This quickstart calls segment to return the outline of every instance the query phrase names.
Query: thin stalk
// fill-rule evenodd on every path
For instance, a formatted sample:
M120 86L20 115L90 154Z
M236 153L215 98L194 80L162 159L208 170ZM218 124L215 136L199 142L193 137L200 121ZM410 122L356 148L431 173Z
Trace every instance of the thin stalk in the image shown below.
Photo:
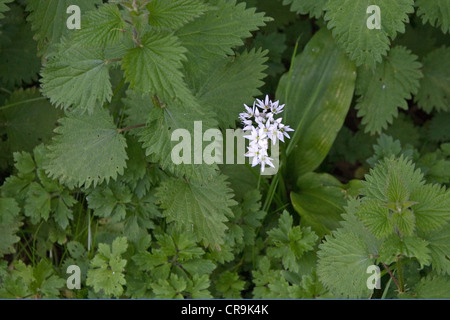
M144 124L135 125L119 129L117 129L118 133L120 133L128 131L133 129L142 127L146 126L145 122Z
M399 290L400 292L401 288L400 285L398 281L393 274L387 265L383 263L383 265L386 270L389 274L391 279L392 279Z

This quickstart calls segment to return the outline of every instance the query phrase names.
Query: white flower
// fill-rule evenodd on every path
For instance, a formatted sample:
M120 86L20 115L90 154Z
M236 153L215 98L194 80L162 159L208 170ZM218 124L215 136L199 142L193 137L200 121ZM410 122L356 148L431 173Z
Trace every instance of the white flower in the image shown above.
M269 140L271 140L273 144L276 144L277 140L284 142L284 137L290 138L289 134L286 132L295 131L282 123L282 118L275 119L274 116L283 112L284 104L280 106L279 101L273 102L270 100L268 95L266 95L264 101L258 99L253 103L253 107L251 108L244 104L245 112L239 114L239 117L244 126L244 131L250 131L249 135L243 136L250 141L249 142L248 150L245 154L245 156L251 158L252 166L253 167L259 164L261 165L261 172L264 172L266 165L274 168L273 159L268 156Z

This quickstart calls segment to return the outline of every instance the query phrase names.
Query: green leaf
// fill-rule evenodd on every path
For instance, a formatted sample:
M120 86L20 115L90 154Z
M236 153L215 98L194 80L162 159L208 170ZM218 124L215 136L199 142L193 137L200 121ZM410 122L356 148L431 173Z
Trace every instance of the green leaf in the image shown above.
M31 11L28 19L31 23L32 29L35 33L35 38L38 42L39 50L42 54L47 51L48 47L58 43L63 36L66 36L75 31L69 30L66 26L66 22L70 15L67 12L67 8L71 5L76 5L80 7L82 17L87 10L95 9L95 6L103 2L100 0L27 0L27 11Z
M216 282L216 289L221 295L225 299L241 299L241 291L244 290L245 281L241 280L238 274L235 272L226 271L226 272L221 273L219 277Z
M299 14L309 14L311 18L312 17L319 18L321 17L324 10L325 4L326 4L328 0L283 0L283 5L291 5L290 10Z
M12 2L14 0L0 0L0 19L4 18L4 14L2 14L8 11L9 11L9 7L5 5L8 3Z
M29 24L26 24L25 18L25 14L22 8L15 4L11 4L11 10L7 15L0 26L0 82L10 87L24 83L30 83L36 80L41 65L41 61L37 56L36 44L32 37L33 37Z
M183 292L186 290L187 286L186 280L172 273L169 280L159 279L156 283L152 283L151 287L153 290L156 299L184 299Z
M90 268L88 272L86 284L89 286L93 287L95 292L100 292L101 290L108 296L120 297L123 292L123 287L126 283L125 278L123 273L128 260L123 259L122 256L126 251L128 246L126 237L119 237L114 240L111 246L103 243L99 244L98 252L92 260L90 266Z
M417 56L413 55L410 51L403 47L393 47L387 57L383 58L382 63L377 65L374 71L367 68L359 68L356 86L356 94L360 96L356 108L358 111L358 116L363 118L362 123L365 127L365 132L376 133L380 133L382 129L386 129L388 124L392 124L393 118L398 116L398 107L407 111L408 107L406 99L412 99L412 94L416 94L419 87L419 80L422 76L420 69L422 65L417 61Z
M414 100L418 103L419 107L428 113L435 109L439 111L450 111L450 74L446 71L450 69L450 48L444 46L431 52L426 56L423 62L423 72L424 76L420 83L420 88Z
M313 250L314 247L319 237L308 227L293 226L293 217L285 210L279 219L279 227L268 231L269 239L270 243L273 243L274 247L268 249L268 255L278 258L281 257L284 268L295 272L299 272L299 262L305 252Z
M243 2L236 4L236 0L211 0L210 2L214 7L209 10L203 15L179 29L176 34L180 39L183 46L188 49L187 55L188 59L198 61L199 65L213 56L217 56L234 55L233 48L243 44L242 39L250 37L252 31L256 31L259 27L264 26L268 18L265 18L263 13L256 13L254 8L246 9L246 4Z
M11 151L26 151L30 152L36 146L41 143L46 143L50 141L53 131L56 126L56 121L62 116L62 112L54 108L48 101L43 98L35 87L24 90L20 89L14 92L6 102L6 105L15 105L3 111L6 121L6 130L8 137L8 142Z
M309 42L302 53L295 58L289 72L281 77L276 95L282 104L286 104L284 118L286 122L295 132L286 150L288 157L293 150L290 165L290 172L295 172L297 177L314 170L319 166L328 153L334 141L339 130L342 126L350 106L354 90L354 83L356 75L354 64L350 62L344 53L337 47L328 31L321 29Z
M366 65L372 68L378 63L382 61L382 57L388 52L391 39L394 40L398 32L405 33L405 23L409 22L408 14L414 13L414 0L400 0L394 2L390 0L378 0L375 4L380 7L381 25L381 29L369 29L366 22L372 14L366 13L368 8L372 3L366 0L329 0L325 6L326 11L325 20L328 21L328 28L333 30L333 35L336 39L338 43L349 55L351 60L355 61L357 66Z
M150 94L152 96L156 94L166 103L176 97L187 98L191 95L183 79L183 75L180 70L182 62L185 58L184 54L187 50L180 45L178 38L170 34L158 33L148 33L141 41L141 45L127 52L122 61L122 68L124 71L126 81L130 83L130 87L142 93Z
M204 114L200 111L189 109L185 106L174 102L163 108L155 107L147 114L148 122L145 128L138 133L146 151L146 154L152 162L158 163L162 169L168 170L178 176L185 176L187 179L200 181L207 180L216 175L217 165L214 163L210 165L203 164L195 164L195 155L203 155L203 148L194 141L198 139L202 140L204 131L213 126L214 122L210 120L209 116ZM175 164L173 157L174 148L179 144L183 147L182 151L183 155L183 160L180 164ZM185 133L182 137L177 137L181 142L171 140L175 131L180 129ZM187 162L183 161L187 153ZM197 137L200 132L201 136Z
M385 134L381 134L377 139L377 144L373 146L374 151L374 155L367 160L367 161L371 167L374 167L378 161L380 161L386 158L400 156L402 149L401 144L399 140L394 140L392 137Z
M119 9L116 4L106 4L99 7L98 9L90 11L87 14L83 15L82 24L82 28L75 33L73 41L76 41L86 46L99 46L106 47L104 46L115 44L121 40L124 33L125 26L125 22L121 17Z
M132 201L132 195L130 189L125 185L121 183L111 183L110 185L95 188L87 197L89 208L94 209L94 214L100 217L107 218L112 223L122 221L126 215L126 206Z
M297 185L299 189L297 192L291 192L290 195L292 204L297 213L301 216L300 223L301 226L310 226L316 232L319 237L329 233L338 227L341 220L341 215L344 211L343 207L346 203L346 192L340 182L332 176L327 174L308 173L299 177Z
M431 275L421 279L414 289L415 293L415 298L420 299L450 299L450 294L448 289L450 286L450 280L448 276L431 276Z
M436 0L432 2L425 0L418 0L416 4L418 8L417 15L422 18L423 25L428 22L434 27L441 27L442 33L447 33L450 29L450 3L445 0Z
M326 241L319 246L318 257L319 257L317 271L319 278L327 288L337 295L346 298L368 298L373 291L368 289L366 283L369 276L366 272L368 267L374 264L375 260L373 256L377 253L370 250L362 238L358 234L340 231L336 231L333 237L326 235Z
M205 106L216 113L220 126L224 128L236 126L237 115L244 109L243 104L251 98L261 94L261 92L257 89L263 85L262 80L265 76L263 72L266 68L264 64L267 59L266 55L268 51L256 50L253 49L249 52L245 51L233 58L225 57L220 57L210 60L208 67L204 74L198 72L198 70L192 70L192 74L188 74L188 83L197 99L200 105Z
M18 242L20 239L16 234L19 230L22 225L19 218L20 209L16 201L12 198L0 198L0 257L2 257L6 254L14 253L15 251L14 244Z
M208 8L208 6L200 0L155 0L146 5L149 12L149 25L159 28L165 28L174 30L179 28L188 22L193 20L203 14Z
M30 185L25 204L24 210L26 216L30 217L31 223L35 224L39 223L41 219L47 221L49 217L51 209L51 195L39 184L33 181Z
M439 274L445 274L450 275L450 223L447 223L441 230L433 232L428 232L426 235L422 236L429 244L429 247L433 270L434 270Z
M385 240L384 241L380 248L378 260L388 265L395 261L398 256L402 256L412 258L416 258L420 264L421 269L426 265L430 265L431 259L430 250L428 246L428 242L416 236L408 236L401 238L396 235L392 235Z
M87 111L91 114L102 106L106 101L111 102L112 93L112 88L110 80L108 62L104 56L103 50L90 46L81 46L77 44L71 44L68 40L64 40L56 52L45 65L41 73L42 77L41 81L43 94L48 97L53 104L64 109L68 109L71 105L75 109L83 112Z
M202 183L198 182L190 182L180 179L170 178L163 182L157 191L156 195L161 205L164 210L163 214L169 222L173 221L187 231L193 232L205 245L214 248L220 248L220 244L224 244L227 217L231 217L233 215L230 207L236 204L232 199L232 194L225 181L226 177L219 175L213 179Z
M50 177L59 179L60 182L70 187L85 185L87 189L92 183L94 186L106 180L108 183L111 178L115 180L118 174L123 174L126 163L127 155L125 150L126 146L126 140L118 131L115 126L111 117L106 109L98 109L91 115L86 114L82 115L72 112L67 114L67 116L59 121L61 125L54 131L59 134L54 138L54 142L49 147L49 162L44 168L46 172Z

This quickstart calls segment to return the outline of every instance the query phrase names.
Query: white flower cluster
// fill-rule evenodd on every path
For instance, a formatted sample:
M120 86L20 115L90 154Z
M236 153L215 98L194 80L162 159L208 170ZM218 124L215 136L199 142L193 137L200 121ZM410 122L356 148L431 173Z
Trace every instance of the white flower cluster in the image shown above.
M290 138L287 132L294 130L282 123L281 124L282 118L275 119L274 116L283 112L284 104L279 106L279 101L273 102L270 100L268 95L266 95L265 100L256 99L252 108L244 104L246 112L240 113L239 117L244 125L244 131L251 131L251 134L244 137L250 140L250 145L247 147L248 151L244 156L252 158L252 166L261 165L261 171L263 172L266 165L274 167L272 161L273 159L268 156L269 140L275 145L278 139L284 142L284 137Z

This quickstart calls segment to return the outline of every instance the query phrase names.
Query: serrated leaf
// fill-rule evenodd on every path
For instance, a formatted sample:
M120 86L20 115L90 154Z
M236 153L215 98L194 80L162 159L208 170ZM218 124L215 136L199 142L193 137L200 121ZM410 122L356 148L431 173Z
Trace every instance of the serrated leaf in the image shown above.
M268 19L264 17L264 13L256 13L254 8L246 9L246 4L242 2L237 4L235 0L228 1L224 0L213 0L209 3L215 6L199 18L189 23L178 30L176 34L180 39L183 46L188 49L187 55L189 60L204 61L213 56L219 55L221 56L234 54L232 48L243 44L242 38L247 38L251 36L250 32L259 29L257 28L263 26Z
M148 33L141 41L141 45L127 52L122 61L122 68L124 71L126 81L130 83L130 87L144 94L157 95L161 98L164 104L176 97L181 99L190 97L190 93L183 79L183 75L180 70L182 62L185 58L184 54L187 50L180 45L178 38L170 34L158 33Z
M225 271L227 272L221 273L216 283L216 288L224 299L241 299L241 292L244 288L246 282L239 278L239 275L235 272Z
M0 82L10 87L24 83L30 83L36 80L41 64L40 60L37 56L36 44L32 37L33 36L29 25L25 22L25 14L22 8L15 4L11 4L11 10L2 22L0 26Z
M208 7L203 1L199 0L155 0L146 5L149 12L149 25L159 28L165 28L173 30L177 29L192 20L198 17L206 11Z
M368 298L371 294L373 290L369 290L366 283L369 276L366 272L368 267L374 264L375 260L373 257L376 253L369 250L366 244L361 237L353 233L337 231L333 237L326 235L326 241L319 246L318 256L319 256L317 271L319 278L324 284L328 288L334 293L345 298Z
M112 94L112 87L109 74L109 66L108 62L105 58L103 50L90 46L83 46L76 44L71 44L68 40L64 40L59 46L56 54L51 57L42 70L41 75L42 91L44 95L48 97L53 104L64 109L68 109L71 105L76 110L92 114L96 109L100 109L105 102L111 101Z
M120 41L125 31L125 22L122 18L118 7L114 4L105 4L94 10L90 11L86 14L82 16L82 28L75 33L73 41L76 41L86 46L101 46L103 47L114 44Z
M3 111L6 121L6 130L8 137L8 142L11 151L26 151L30 152L36 146L41 143L47 143L52 136L53 130L56 126L56 121L62 116L62 112L56 109L46 100L41 96L37 89L33 87L25 90L21 89L14 91L6 102L7 105L18 104Z
M123 287L126 283L123 273L128 260L122 259L122 255L127 249L128 245L125 237L119 237L114 240L111 246L103 243L99 244L98 252L92 260L90 266L90 268L88 272L86 284L94 288L94 291L98 293L102 290L108 296L120 297L123 292Z
M374 71L370 69L361 67L358 71L358 76L356 84L356 94L360 96L356 108L358 111L358 117L362 117L362 124L365 125L365 132L376 133L380 133L382 129L386 129L388 124L392 124L393 118L397 117L399 108L404 110L408 109L407 100L412 98L412 94L416 94L419 87L419 80L422 76L420 69L422 65L417 61L417 56L412 55L410 51L403 47L393 47L387 57L383 58L382 63L377 65Z
M311 18L312 17L319 18L321 17L324 10L325 4L326 4L328 0L283 0L283 5L289 5L290 3L290 10L299 14L309 14Z
M450 286L450 278L447 276L435 276L429 275L429 276L422 278L416 286L414 290L415 292L415 298L420 299L450 299L450 293L448 289Z
M61 38L70 34L74 30L69 30L66 26L66 20L70 17L67 13L67 8L71 5L76 5L80 7L81 15L103 2L100 0L27 0L27 11L31 11L28 20L31 22L32 28L35 33L35 38L38 42L40 52L43 53L47 50L49 46L59 43Z
M178 176L184 176L188 179L200 181L207 180L216 175L217 165L214 163L210 165L203 164L196 164L194 157L204 154L202 146L195 142L195 139L202 139L204 131L214 125L214 122L210 121L209 117L194 109L189 109L182 105L175 104L175 102L163 108L158 107L151 110L147 116L148 122L145 128L138 133L146 151L146 156L149 156L150 160L159 164L161 168L166 169ZM172 153L179 144L183 147L183 158L181 163L175 164ZM176 130L182 130L183 134L181 138L177 135L178 141L172 141L172 136ZM200 133L202 137L196 137ZM185 163L184 158L188 158Z
M34 182L31 183L28 191L24 209L26 216L30 217L31 223L36 224L42 219L46 221L49 217L51 209L51 196L39 183Z
M231 199L232 195L225 181L226 177L222 176L218 176L213 179L202 183L198 182L189 182L179 179L170 178L163 182L159 188L156 195L164 211L163 214L169 222L173 221L187 231L193 232L205 245L214 248L220 248L220 244L224 243L227 217L232 216L231 206L235 205L235 201Z
M54 138L54 142L50 145L48 154L49 162L44 168L48 175L71 187L85 185L86 188L92 184L95 186L104 181L115 180L118 174L122 174L126 165L127 154L125 150L126 146L126 140L117 130L107 109L98 109L91 115L86 114L82 115L74 112L68 113L66 117L60 120L61 126L54 131L59 134Z
M15 0L0 0L0 18L1 20L4 16L4 13L8 11L9 11L9 7L5 4L7 4Z
M444 111L450 111L450 76L448 72L450 68L450 48L444 46L431 52L424 58L423 65L423 78L420 82L420 88L414 100L419 103L418 104L420 108L429 113L433 110Z
M378 261L380 261L387 265L388 265L395 261L396 257L401 256L412 258L416 258L420 265L421 270L425 265L429 265L431 262L430 250L428 247L428 242L416 236L408 236L401 238L396 235L392 235L385 240L384 241L380 248Z
M439 274L445 274L450 275L450 225L448 222L442 229L436 232L430 232L422 237L429 243L429 247L433 270L434 270Z
M263 71L267 68L264 64L267 60L267 51L257 50L254 49L249 52L245 51L241 54L237 54L236 57L230 58L219 57L215 59L211 59L204 74L197 71L199 70L193 70L192 74L188 73L188 84L191 88L200 105L204 106L215 112L220 126L224 128L235 127L237 116L244 109L243 104L253 97L260 95L258 88L264 84L261 80L265 77Z
M398 32L403 33L405 30L405 23L409 22L408 14L414 13L414 0L399 0L394 2L390 0L378 0L375 4L380 7L381 23L381 29L368 29L366 22L372 14L366 13L369 6L374 4L366 0L329 0L325 6L326 11L325 20L328 21L328 28L333 30L333 35L337 40L338 44L348 53L351 59L355 61L357 66L366 65L372 68L378 63L382 61L382 57L388 52L391 39L395 38Z
M14 253L15 251L14 244L18 242L20 239L16 234L19 230L22 225L22 223L18 217L20 209L16 201L12 198L0 198L0 257L2 257L6 254Z
M418 0L416 4L418 8L417 12L417 16L421 17L423 24L428 22L434 27L441 27L442 33L447 33L450 29L450 3L446 0L436 0L432 1L422 0Z

